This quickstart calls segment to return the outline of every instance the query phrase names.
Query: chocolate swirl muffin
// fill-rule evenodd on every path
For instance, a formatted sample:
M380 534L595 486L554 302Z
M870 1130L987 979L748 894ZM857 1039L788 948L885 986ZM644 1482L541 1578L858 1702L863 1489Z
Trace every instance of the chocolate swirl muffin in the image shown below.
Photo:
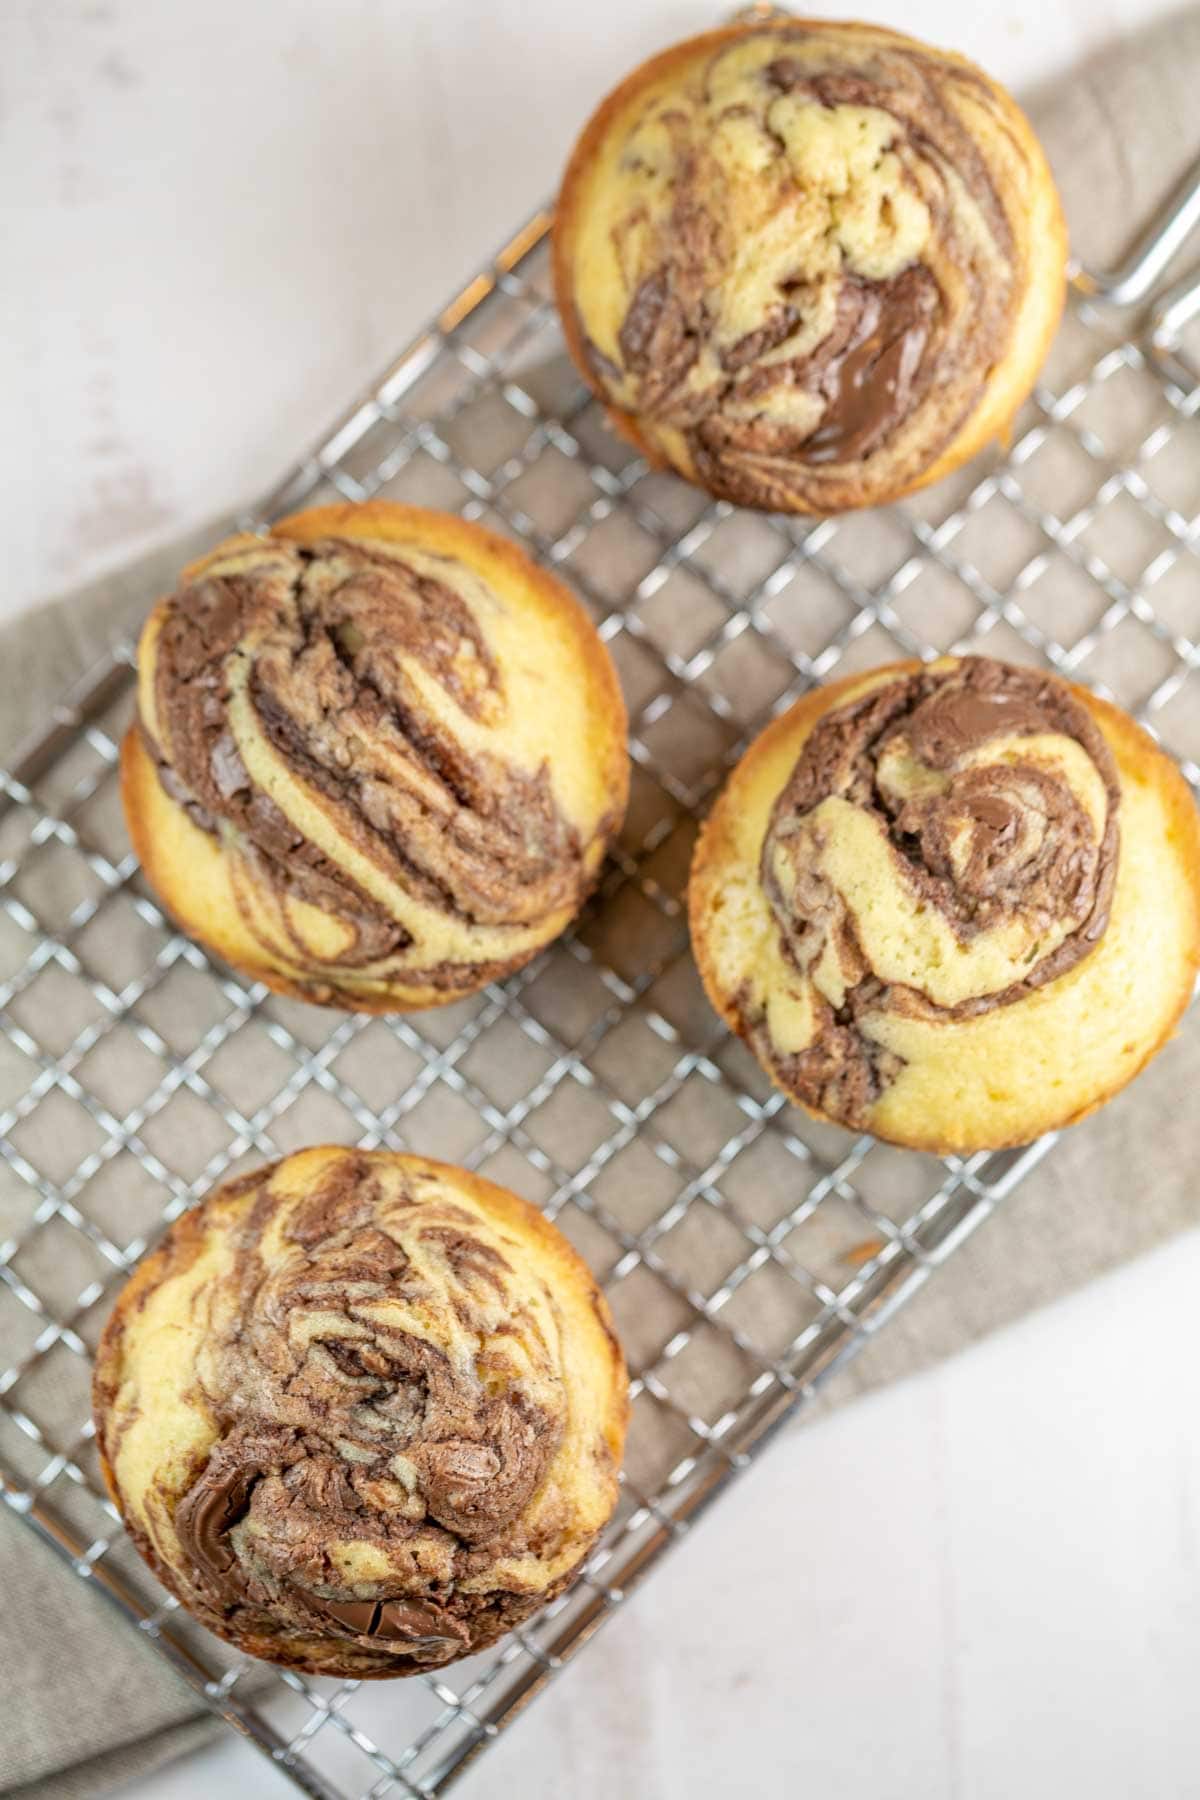
M780 1087L813 1114L914 1147L943 1152L1014 1146L1085 1115L1133 1077L1168 1037L1190 995L1200 959L1200 821L1181 773L1129 717L1084 690L1039 672L977 657L896 665L811 692L766 730L738 764L705 827L693 865L689 902L695 952L710 999Z
M184 929L252 977L308 1000L380 1012L448 1003L517 968L564 929L589 893L623 814L628 784L624 710L609 655L573 596L503 539L454 517L383 503L315 509L279 523L267 537L233 537L184 572L178 591L153 611L139 649L138 716L123 745L123 794L130 835L148 877Z
M948 472L1006 429L1031 387L1057 323L1065 294L1066 234L1048 165L1027 121L1007 93L966 61L885 29L842 23L787 20L710 32L645 62L600 107L577 144L562 184L555 235L556 288L567 341L583 376L609 405L614 423L649 457L735 504L818 515L891 500Z
M565 1238L525 1201L464 1171L409 1156L328 1148L308 1150L224 1186L177 1222L124 1288L102 1338L93 1387L97 1438L108 1485L140 1552L169 1589L204 1624L248 1653L316 1674L361 1678L408 1675L481 1650L568 1586L614 1507L627 1412L625 1368L603 1297Z

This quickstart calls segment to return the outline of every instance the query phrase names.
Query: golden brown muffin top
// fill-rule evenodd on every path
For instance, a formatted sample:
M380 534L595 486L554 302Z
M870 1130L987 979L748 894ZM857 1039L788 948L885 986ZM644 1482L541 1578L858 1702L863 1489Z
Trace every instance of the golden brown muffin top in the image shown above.
M139 659L139 729L164 791L231 854L231 882L236 909L265 956L296 970L296 984L322 999L349 982L385 989L390 975L452 995L527 954L564 925L591 887L624 794L620 701L601 646L581 643L587 627L569 595L551 589L566 621L548 615L541 591L526 605L506 567L507 588L492 580L496 541L483 532L482 568L471 564L472 527L408 511L405 539L371 534L371 514L342 534L233 539L196 568L155 612L143 636ZM607 704L614 727L598 749L586 733ZM558 728L564 715L581 723L576 742ZM306 907L332 922L318 932Z
M1200 958L1200 815L1181 773L1133 718L1051 673L973 656L882 666L812 690L772 722L740 759L702 829L687 896L694 952L708 997L788 1097L827 1120L940 1155L1014 1147L1083 1117L1129 1081L1168 1039L1191 993Z
M913 484L954 438L1009 344L1027 274L1021 203L1033 173L1013 102L969 64L886 31L798 21L765 26L670 52L631 80L586 132L564 186L562 265L580 344L599 388L710 489L741 504L832 510Z
M443 1663L489 1642L567 1580L612 1506L624 1416L623 1369L602 1300L569 1247L530 1207L466 1173L410 1157L329 1149L310 1151L231 1183L179 1225L113 1315L97 1367L97 1427L116 1493L135 1535L192 1610L224 1634L278 1659L369 1674Z

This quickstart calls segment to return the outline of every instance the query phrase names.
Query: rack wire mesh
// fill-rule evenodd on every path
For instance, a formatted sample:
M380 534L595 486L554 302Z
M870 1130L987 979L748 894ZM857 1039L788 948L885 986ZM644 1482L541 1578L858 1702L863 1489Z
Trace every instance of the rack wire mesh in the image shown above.
M174 931L141 881L121 824L114 765L132 694L128 647L71 696L55 727L0 776L0 1150L0 1475L7 1504L111 1599L205 1701L316 1796L436 1796L571 1658L657 1558L791 1416L906 1303L1052 1146L938 1161L812 1122L787 1106L707 1009L688 955L682 893L695 824L730 766L762 724L814 682L894 657L968 648L1055 667L1126 704L1200 779L1200 403L1174 337L1144 336L1079 293L1009 451L892 510L813 523L740 513L647 466L617 439L564 356L548 288L547 213L536 215L253 516L258 523L327 498L384 495L460 511L515 537L582 595L618 664L631 710L634 783L629 819L599 892L572 932L511 981L439 1013L374 1020L285 1003L219 966ZM632 1365L632 1425L619 1509L578 1586L493 1652L406 1683L364 1685L308 1679L238 1659L187 1618L134 1556L99 1480L87 1402L90 1357L116 1287L169 1221L241 1166L320 1139L410 1148L458 1160L539 1199L604 1281ZM1172 289L1170 327L1192 316Z

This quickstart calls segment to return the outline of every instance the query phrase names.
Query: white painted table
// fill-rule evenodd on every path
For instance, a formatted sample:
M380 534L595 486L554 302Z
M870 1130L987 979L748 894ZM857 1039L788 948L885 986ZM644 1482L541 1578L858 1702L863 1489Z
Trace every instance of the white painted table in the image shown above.
M607 84L643 54L716 18L685 0L446 0L414 5L398 0L12 0L3 10L5 279L0 285L0 381L7 428L0 438L7 571L1 617L260 490L553 184L573 130ZM1200 1792L1200 1409L1196 1397L1200 1232L942 1367L783 1438L462 1785L463 1799L620 1795L642 1800L802 1794L821 1800L1188 1799ZM1022 0L974 13L950 0L886 0L875 16L967 51L1015 86L1043 79L1150 10L1139 0ZM294 1791L249 1748L231 1739L126 1794L192 1800L220 1792L281 1797Z

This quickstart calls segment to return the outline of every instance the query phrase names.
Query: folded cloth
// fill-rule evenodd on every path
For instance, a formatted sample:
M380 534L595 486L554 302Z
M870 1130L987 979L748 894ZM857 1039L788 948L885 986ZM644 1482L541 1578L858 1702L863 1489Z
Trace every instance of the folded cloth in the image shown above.
M1069 1132L990 1223L831 1387L831 1403L914 1371L1200 1221L1200 1198L1192 1171L1195 1127L1179 1096L1200 1091L1200 1009L1195 1009L1175 1042L1137 1083L1089 1122ZM0 1746L0 1791L12 1795L82 1799L147 1772L223 1728L138 1636L17 1520L0 1512L0 1654L9 1698ZM1190 9L1099 54L1030 105L1064 194L1076 255L1101 267L1119 261L1132 223L1147 218L1200 152L1200 10ZM0 705L5 753L40 724L66 691L118 638L131 636L152 597L170 585L179 567L228 527L222 519L0 631Z

